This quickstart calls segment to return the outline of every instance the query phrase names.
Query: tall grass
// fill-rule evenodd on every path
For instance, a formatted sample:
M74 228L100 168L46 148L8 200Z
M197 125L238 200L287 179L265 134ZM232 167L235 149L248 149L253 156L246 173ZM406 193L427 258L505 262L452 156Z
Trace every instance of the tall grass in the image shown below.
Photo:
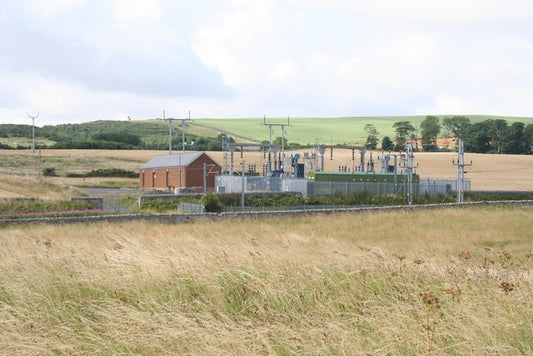
M175 225L136 223L3 228L0 234L0 354L98 353L103 354L355 354L476 354L531 354L533 350L533 222L531 208L498 208L493 207L421 212L400 212L277 219L190 223Z

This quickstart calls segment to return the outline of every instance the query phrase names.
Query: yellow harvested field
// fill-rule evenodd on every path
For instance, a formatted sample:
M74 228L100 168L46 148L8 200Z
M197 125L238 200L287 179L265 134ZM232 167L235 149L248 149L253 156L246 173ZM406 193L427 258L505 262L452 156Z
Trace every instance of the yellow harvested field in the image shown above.
M64 176L66 172L81 172L102 168L118 168L135 171L143 164L155 156L167 154L167 151L139 150L43 150L39 152L12 150L0 150L0 158L3 162L16 161L12 167L7 163L0 167L0 196L10 196L27 195L22 191L28 184L13 183L12 179L6 183L6 176L21 175L34 179L37 175L37 162L39 154L43 163L41 168L51 166L57 167L59 175ZM466 179L471 180L471 190L482 190L533 191L533 155L500 155L474 154L466 153L464 161L473 165L466 167ZM424 178L436 178L455 179L457 175L457 167L452 162L457 162L457 153L449 152L416 152L414 159L417 173ZM334 149L332 160L329 148L325 154L325 171L338 171L339 166L345 165L349 168L359 164L359 153L355 151L355 161L352 161L352 150ZM240 165L241 161L245 160L246 165L255 164L259 172L266 159L262 152L244 152L242 159L239 151L234 153L234 166ZM65 178L46 178L51 182L69 186L69 181ZM223 163L223 152L208 152L214 159ZM372 152L372 156L376 163L380 152ZM311 153L311 149L295 151L302 155L306 152ZM366 158L369 159L371 153L367 153ZM34 164L27 164L28 159Z

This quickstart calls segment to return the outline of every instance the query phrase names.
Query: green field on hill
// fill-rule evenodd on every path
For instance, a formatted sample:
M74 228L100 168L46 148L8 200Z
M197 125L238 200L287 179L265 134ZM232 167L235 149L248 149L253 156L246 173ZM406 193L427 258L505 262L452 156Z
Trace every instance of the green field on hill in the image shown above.
M420 116L355 117L319 118L222 118L218 119L206 118L199 118L186 122L186 135L195 135L186 141L196 140L200 137L207 137L214 138L223 132L233 137L238 142L259 142L269 140L270 133L268 125L272 124L272 140L282 136L282 129L280 125L290 125L285 127L285 137L289 143L294 143L306 145L318 142L322 144L365 144L367 135L363 128L368 124L374 124L379 133L377 138L381 141L385 135L394 140L395 134L393 126L396 122L409 121L417 129L416 134L420 138L420 124L427 116ZM94 134L124 132L137 136L151 149L158 149L167 147L169 130L168 123L160 119L120 121L104 120L75 124L48 125L41 127L36 127L35 134L37 147L41 145L52 146L55 142L74 141L87 141L92 139ZM31 143L31 125L0 125L0 143L11 147L24 146L29 147ZM519 117L476 115L466 115L474 123L490 119L505 119L510 126L513 122L521 122L526 125L533 124L533 117ZM178 120L173 123L173 140L181 143L182 122ZM447 132L443 127L439 136L446 136ZM441 125L445 116L439 116Z
M290 126L285 128L286 132L285 136L289 143L312 144L317 141L324 144L339 144L350 143L365 144L367 135L364 129L366 124L374 124L378 131L380 140L385 136L393 138L395 134L393 124L400 121L409 121L418 129L425 116L392 116L390 117L351 117L329 118L275 118L205 119L198 119L194 120L193 126L201 126L212 129L214 134L224 132L243 140L256 141L269 140L269 128L263 123L278 125L289 122ZM511 117L475 115L468 116L472 123L479 122L489 119L505 119L510 124L517 121L527 124L533 124L533 117ZM282 136L281 126L273 126L273 138ZM440 116L441 123L445 116ZM441 135L445 133L443 128Z

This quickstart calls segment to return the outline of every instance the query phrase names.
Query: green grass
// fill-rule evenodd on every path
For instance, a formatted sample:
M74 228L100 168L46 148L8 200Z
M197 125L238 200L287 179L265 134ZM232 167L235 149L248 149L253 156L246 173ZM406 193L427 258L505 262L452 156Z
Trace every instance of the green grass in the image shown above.
M10 137L8 138L0 138L0 143L6 145L13 147L23 146L24 147L31 147L32 141L32 139L27 137ZM36 142L35 144L37 149L40 145L50 146L54 144L56 142L50 140L36 137Z
M393 124L399 121L410 121L417 128L426 116L392 116L390 117L353 117L331 118L290 118L290 127L286 127L286 139L290 142L305 144L314 144L317 138L321 144L346 144L350 143L365 144L367 135L363 127L369 123L374 124L380 133L378 136L380 140L386 135L394 139L395 134ZM268 126L263 126L264 118L243 118L241 119L195 119L194 124L211 128L214 132L223 132L253 141L269 140L269 131ZM528 124L533 124L533 117L510 117L479 115L467 115L473 123L483 121L490 118L506 120L510 123L518 121ZM268 118L265 122L275 124L287 124L287 118ZM273 138L282 136L281 127L273 127L274 131ZM445 116L440 116L441 121Z

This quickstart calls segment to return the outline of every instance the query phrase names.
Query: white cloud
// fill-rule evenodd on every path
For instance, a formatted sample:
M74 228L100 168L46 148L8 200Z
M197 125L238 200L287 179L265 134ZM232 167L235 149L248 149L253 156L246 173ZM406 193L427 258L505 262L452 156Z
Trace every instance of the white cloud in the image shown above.
M155 24L160 20L163 11L160 1L156 0L118 0L115 5L114 12L114 16L117 21L124 26L149 23L147 24Z
M54 17L62 14L70 8L76 6L83 4L86 0L40 0L35 3L34 11L37 11L41 15L45 17Z
M0 10L0 103L0 121L9 120L17 109L24 115L26 108L46 111L52 116L64 119L119 117L125 113L135 118L165 109L185 114L189 108L197 115L219 117L276 115L282 116L397 115L442 111L462 111L532 116L528 97L533 92L533 67L529 64L533 54L533 2L519 0L377 1L347 0L198 0L194 2L179 0L90 0L29 0L24 2L10 2Z
M531 20L532 8L531 2L527 0L407 0L400 1L388 0L375 0L371 1L359 0L294 0L301 5L310 4L324 8L328 8L356 19L369 22L375 22L380 26L399 25L403 27L408 26L419 26L423 25L452 27L457 26L479 26L488 25L492 26L496 23L514 24Z

